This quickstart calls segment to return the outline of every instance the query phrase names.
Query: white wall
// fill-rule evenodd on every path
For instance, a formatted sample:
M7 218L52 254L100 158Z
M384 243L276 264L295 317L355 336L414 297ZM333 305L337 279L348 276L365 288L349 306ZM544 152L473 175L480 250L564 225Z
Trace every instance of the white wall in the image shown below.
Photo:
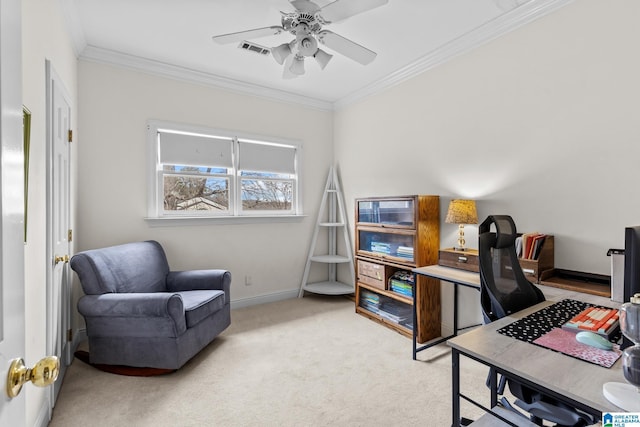
M46 271L52 260L46 260L46 97L45 60L49 59L67 90L73 107L77 106L76 83L77 61L74 54L57 1L46 1L27 0L22 2L23 8L22 24L23 44L23 103L32 113L29 166L28 221L28 238L25 246L26 352L23 356L28 367L46 355ZM51 389L26 386L23 391L26 395L27 412L26 425L35 425L42 422L48 422L48 406L47 395ZM74 128L77 121L74 108L71 123ZM75 152L72 147L72 159ZM72 179L76 178L73 171Z
M458 226L443 223L450 198L476 198L480 222L489 214L510 214L521 232L536 231L555 234L555 266L562 268L610 275L610 263L606 249L624 247L624 226L640 225L640 199L637 187L640 180L640 121L637 114L640 95L640 58L638 54L640 3L633 0L578 0L554 13L378 95L338 111L335 116L335 156L342 176L347 200L372 195L441 194L441 248L454 245ZM477 227L466 227L467 246L477 247ZM450 307L450 286L443 286L443 311ZM478 303L473 294L466 296L470 307Z
M211 268L225 268L232 272L232 302L240 303L267 295L284 293L295 296L302 277L308 248L328 169L332 161L332 113L263 99L96 63L80 61L79 70L79 117L81 138L78 142L79 205L76 249L81 250L145 239L155 239L163 244L172 269ZM174 227L152 227L144 219L147 213L147 152L145 123L150 118L286 138L302 142L303 168L302 182L305 219L286 223L220 224ZM252 286L245 286L245 276L252 276ZM314 276L324 272L314 271Z

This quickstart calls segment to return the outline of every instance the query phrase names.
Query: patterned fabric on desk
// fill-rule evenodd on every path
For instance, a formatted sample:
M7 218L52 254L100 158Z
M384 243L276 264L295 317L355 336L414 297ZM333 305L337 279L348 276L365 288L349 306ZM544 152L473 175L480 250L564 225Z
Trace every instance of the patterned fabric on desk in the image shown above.
M507 336L543 347L592 363L609 368L614 364L621 354L619 346L615 345L613 351L601 350L575 341L575 333L564 331L560 327L583 310L596 305L569 299L565 299L531 314L496 331ZM617 341L619 336L613 340Z

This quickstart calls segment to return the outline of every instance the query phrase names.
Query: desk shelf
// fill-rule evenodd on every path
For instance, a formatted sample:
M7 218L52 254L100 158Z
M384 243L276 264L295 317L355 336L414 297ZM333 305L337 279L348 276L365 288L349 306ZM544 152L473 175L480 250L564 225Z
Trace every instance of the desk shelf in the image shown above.
M580 292L610 298L611 296L611 287L610 276L560 269L552 269L541 277L540 284L561 289Z

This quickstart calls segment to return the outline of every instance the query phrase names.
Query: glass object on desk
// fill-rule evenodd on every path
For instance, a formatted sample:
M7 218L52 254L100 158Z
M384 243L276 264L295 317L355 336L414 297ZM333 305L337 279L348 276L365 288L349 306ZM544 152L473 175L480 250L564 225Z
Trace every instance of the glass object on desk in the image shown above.
M629 384L613 382L603 384L603 393L610 402L623 409L630 412L640 412L640 294L635 294L630 301L622 305L619 318L622 334L631 341L634 345L626 348L623 352L622 357L622 365L623 375Z
M404 199L403 198L390 200L369 200L359 201L357 209L358 222L394 226L401 226L413 228L415 215L413 199Z
M640 393L640 293L631 297L631 301L622 305L620 313L620 317L621 331L634 345L626 348L623 352L623 372L626 380L631 384L637 387ZM640 394L637 396L640 400Z

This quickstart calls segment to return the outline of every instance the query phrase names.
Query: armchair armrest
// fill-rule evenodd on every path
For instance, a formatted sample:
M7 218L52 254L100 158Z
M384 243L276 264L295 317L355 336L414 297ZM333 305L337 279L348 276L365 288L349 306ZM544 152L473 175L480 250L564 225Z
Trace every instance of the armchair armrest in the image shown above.
M221 290L225 292L226 301L230 301L230 294L231 274L229 271L220 269L211 269L208 270L172 271L168 274L166 282L168 291L173 292L196 290Z
M159 292L154 293L112 293L97 295L86 295L80 298L77 305L79 313L85 317L88 327L95 328L94 332L107 336L112 332L119 336L148 336L150 330L154 330L156 334L163 333L178 336L186 330L186 323L182 298L178 294ZM108 323L103 320L109 318Z

